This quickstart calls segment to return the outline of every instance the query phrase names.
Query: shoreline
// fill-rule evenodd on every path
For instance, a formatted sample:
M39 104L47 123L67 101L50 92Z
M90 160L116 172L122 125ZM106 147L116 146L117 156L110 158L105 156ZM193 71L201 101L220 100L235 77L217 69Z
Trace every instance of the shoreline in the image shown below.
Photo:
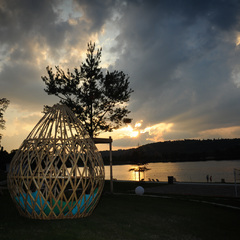
M144 195L174 196L201 197L206 197L229 198L233 198L239 201L240 199L240 184L236 185L232 183L231 184L215 183L199 183L179 182L171 184L164 182L155 183L151 182L126 181L122 180L118 181L116 179L113 183L113 192L122 192L134 194L136 187L140 186L144 188ZM110 186L110 181L106 179L106 186Z

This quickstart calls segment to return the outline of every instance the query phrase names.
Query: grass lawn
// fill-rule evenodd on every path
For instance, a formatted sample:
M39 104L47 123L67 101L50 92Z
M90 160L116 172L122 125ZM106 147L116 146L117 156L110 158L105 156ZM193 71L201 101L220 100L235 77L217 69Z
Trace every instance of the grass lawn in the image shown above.
M121 194L111 195L106 193L108 186L108 182L106 182L106 188L97 207L91 216L86 218L71 220L50 220L46 221L40 220L33 220L21 217L18 213L10 198L7 190L4 190L4 194L0 196L0 239L23 240L32 240L49 239L53 240L70 239L82 239L86 240L91 239L111 239L116 240L139 239L149 239L194 240L207 239L216 240L239 239L239 226L240 210L231 209L198 202L193 202L186 199L180 199L176 197L170 198L141 196ZM134 187L134 183L114 185L117 192L122 192L123 188L128 191Z

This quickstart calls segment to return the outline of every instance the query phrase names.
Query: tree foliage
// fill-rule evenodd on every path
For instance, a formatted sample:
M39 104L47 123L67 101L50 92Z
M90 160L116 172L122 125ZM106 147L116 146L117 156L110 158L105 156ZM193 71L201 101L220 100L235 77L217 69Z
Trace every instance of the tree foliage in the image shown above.
M8 99L4 98L0 98L0 129L4 129L5 127L5 121L3 117L3 114L7 108L10 102ZM0 132L0 142L1 144L2 135Z
M129 86L129 77L121 71L116 71L110 72L108 71L104 74L100 66L102 49L95 49L95 43L90 42L87 49L86 60L80 65L80 69L75 68L73 73L68 69L66 73L58 66L55 67L56 71L54 73L52 68L48 66L47 69L48 76L43 76L42 79L46 85L45 91L50 95L55 95L60 99L60 103L65 104L73 110L77 117L81 120L91 137L97 136L100 132L107 131L111 131L118 128L122 125L122 118L131 112L127 108L126 103L129 101L130 95L133 91Z

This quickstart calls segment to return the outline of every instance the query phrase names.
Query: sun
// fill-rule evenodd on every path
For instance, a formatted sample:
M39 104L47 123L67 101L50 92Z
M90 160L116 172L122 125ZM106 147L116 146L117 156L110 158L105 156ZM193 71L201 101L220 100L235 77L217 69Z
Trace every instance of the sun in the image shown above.
M122 134L122 135L127 136L133 138L134 138L138 137L140 133L139 130L137 130L134 126L134 128L130 125L128 125L116 131L123 133Z
M133 131L130 133L130 137L134 138L138 137L139 133L139 131Z

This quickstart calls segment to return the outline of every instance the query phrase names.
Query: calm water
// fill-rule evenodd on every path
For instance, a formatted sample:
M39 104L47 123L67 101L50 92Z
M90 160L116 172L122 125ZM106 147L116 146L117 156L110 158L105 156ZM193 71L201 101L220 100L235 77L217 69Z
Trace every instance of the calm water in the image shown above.
M169 176L174 176L177 181L188 182L206 182L206 175L212 176L212 182L220 182L222 178L227 182L234 182L234 178L233 169L235 168L240 169L240 160L236 160L232 161L212 161L192 162L170 163L151 163L146 166L151 169L141 174L140 178L145 180L152 179L157 179L160 181L167 181ZM113 178L120 180L138 180L139 176L138 172L130 171L129 173L129 169L137 166L133 165L122 165L118 166L113 166ZM105 178L110 180L110 171L109 166L105 166Z

